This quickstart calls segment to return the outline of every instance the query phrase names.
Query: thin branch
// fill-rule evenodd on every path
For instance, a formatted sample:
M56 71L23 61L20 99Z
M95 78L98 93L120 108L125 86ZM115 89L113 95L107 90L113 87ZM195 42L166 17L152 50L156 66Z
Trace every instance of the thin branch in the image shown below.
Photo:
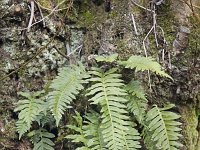
M154 27L152 26L148 33L146 35L144 39L143 40L143 47L146 58L147 56L148 58L146 46L145 44L146 40L152 31L153 31Z
M135 15L131 14L132 21L134 29L136 35L140 35L139 34L137 30L135 21L134 16Z
M34 1L32 0L30 1L31 7L31 14L29 22L27 29L28 33L29 32L32 25L33 20L34 16Z
M157 23L156 16L155 7L155 3L154 5L153 8L154 6L153 17L153 23L154 35L157 49L158 47L159 43L158 45L157 35L157 31L156 29Z
M43 9L48 11L52 11L52 9L48 8L47 8L43 6L38 2L35 0L34 0L37 5ZM69 8L64 8L60 9L57 9L53 12L57 12L68 9Z
M44 16L41 9L39 5L37 4L40 14L42 19L44 18ZM43 20L43 25L45 28L45 20Z
M69 60L69 56L68 56L63 53L54 45L53 48L55 48L56 51L62 56L68 60Z
M140 5L133 0L131 0L131 2L140 8L144 9L145 10L153 13L154 11L145 7Z

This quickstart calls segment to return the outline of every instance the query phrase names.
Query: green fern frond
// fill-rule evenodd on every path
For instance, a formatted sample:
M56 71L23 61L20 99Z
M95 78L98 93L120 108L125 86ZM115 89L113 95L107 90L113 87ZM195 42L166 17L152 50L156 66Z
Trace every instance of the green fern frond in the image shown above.
M29 133L28 136L31 137L31 140L34 145L34 146L33 150L54 150L53 146L55 145L51 139L55 137L54 134L47 132L45 129L41 128L38 130L34 130Z
M83 130L84 136L88 139L88 143L87 144L90 149L91 150L106 150L105 145L102 134L102 129L100 127L100 115L97 113L93 111L92 112L87 114L87 115L84 117L88 120L84 122L87 124L83 126Z
M85 95L93 97L88 100L93 104L100 104L101 106L101 111L102 115L101 116L102 120L101 125L102 133L104 141L106 144L106 148L112 150L118 150L125 149L123 148L127 146L126 142L127 130L129 130L129 126L128 119L129 121L128 113L126 110L126 104L128 100L123 97L123 96L127 95L126 91L123 88L124 85L122 80L120 79L121 75L116 73L115 74L116 69L112 69L104 73L103 71L99 69L93 68L93 71L91 71L91 75L93 76L90 80L90 81L94 81L94 83L88 90L90 91Z
M123 65L127 68L134 69L135 67L136 71L140 71L149 70L156 73L156 74L173 79L168 74L161 70L161 68L160 64L156 62L153 58L149 57L136 56L132 56L126 61L118 61L119 64Z
M128 99L127 107L130 112L134 114L137 120L140 124L142 124L145 118L146 113L147 103L148 102L145 96L145 92L144 91L141 87L139 81L135 81L133 80L126 86L126 90L127 90L129 94L127 99Z
M42 101L39 99L34 98L39 95L38 94L34 95L35 94L31 95L30 93L24 92L20 92L20 96L21 95L27 98L28 99L18 101L17 103L17 107L13 110L16 112L20 111L19 112L18 116L19 120L16 124L17 128L17 130L20 136L19 135L19 139L26 131L30 129L32 122L35 121L36 118L42 110L43 105L43 101ZM23 124L24 122L24 126Z
M123 149L130 150L135 150L141 148L141 146L139 141L141 138L139 133L134 127L136 126L131 122L129 120L129 123L128 130L126 130L125 141L126 145L125 143L125 148Z
M117 60L118 54L117 53L107 56L98 56L94 58L99 62L109 62L109 63L113 62Z
M76 120L77 126L75 125L67 125L67 127L76 132L75 133L75 134L68 135L64 138L70 139L73 141L71 142L77 143L81 143L84 145L80 147L75 150L89 150L88 145L87 147L88 140L89 139L85 138L83 131L83 122L82 118L78 112L75 112L76 114L77 115L72 117Z
M50 124L48 125L53 126L54 125L55 127L55 120L51 113L48 111L47 113L43 112L40 112L39 116L38 114L35 120L38 124L39 126L43 127L47 124Z
M65 110L70 107L70 105L71 101L75 99L75 97L79 92L81 90L85 87L82 86L83 83L87 83L86 82L84 79L88 77L88 76L83 67L84 66L77 66L73 65L75 66L68 67L61 69L57 77L53 81L50 87L53 91L49 93L48 98L49 102L49 106L54 117L55 117L56 121L56 125L58 126L60 120Z
M19 139L21 139L22 135L26 133L31 127L29 124L26 124L28 123L22 120L18 120L16 123L16 130L19 134Z
M181 135L179 132L181 129L182 128L177 127L181 125L181 123L175 120L181 117L178 115L176 113L168 111L174 105L170 105L170 107L162 108L158 108L155 104L154 107L152 109L148 111L146 118L146 124L148 124L148 125L146 129L148 133L149 131L151 135L151 139L155 142L156 142L156 146L158 149L171 150L171 149L176 150L181 149L179 148L183 145L177 141Z

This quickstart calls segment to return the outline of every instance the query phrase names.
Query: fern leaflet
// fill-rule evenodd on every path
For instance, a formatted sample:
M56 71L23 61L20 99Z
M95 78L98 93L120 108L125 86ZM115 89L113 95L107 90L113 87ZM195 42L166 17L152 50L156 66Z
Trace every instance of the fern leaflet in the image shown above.
M79 92L79 91L83 89L83 88L82 84L87 82L83 79L88 77L83 67L84 66L77 66L73 65L75 66L68 67L61 69L61 70L56 78L56 80L55 78L50 86L50 87L53 91L49 93L48 97L49 101L49 106L54 117L56 121L56 125L58 126L58 125L63 113L64 113L65 109L70 107L70 102L75 99L75 97Z
M149 70L156 73L156 74L173 79L168 74L161 70L161 68L160 64L156 62L153 58L149 57L136 56L132 56L126 61L118 61L119 64L123 65L127 68L133 69L136 68L136 71L140 71Z
M146 122L148 125L147 130L150 131L151 137L152 140L156 142L156 147L159 149L169 150L174 149L172 150L177 150L183 145L177 141L181 135L181 134L177 133L181 130L178 126L182 124L181 123L175 120L181 117L175 113L168 111L169 109L173 107L173 105L169 105L168 107L162 108L158 108L155 104L154 107L150 110L148 112L146 118Z

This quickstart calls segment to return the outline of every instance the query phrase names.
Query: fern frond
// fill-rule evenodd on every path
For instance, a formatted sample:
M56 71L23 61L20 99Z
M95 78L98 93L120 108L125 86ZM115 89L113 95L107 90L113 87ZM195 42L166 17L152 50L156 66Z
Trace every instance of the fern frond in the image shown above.
M128 131L127 129L125 137L126 140L125 141L126 145L125 143L125 148L123 149L130 150L135 150L141 148L140 142L138 140L142 139L141 138L139 133L134 127L135 125L129 121Z
M116 61L116 60L118 56L118 54L117 53L107 56L98 56L94 58L99 62L109 62L110 63Z
M18 116L19 120L16 124L17 126L17 130L20 136L19 135L19 139L26 131L30 129L32 122L35 121L36 118L38 114L42 111L43 101L36 99L34 94L32 95L29 93L25 92L21 92L20 94L28 99L18 101L17 103L17 107L13 110L16 112L20 111L19 112Z
M73 141L71 142L77 143L81 143L84 145L80 147L75 150L89 150L88 145L87 147L88 140L89 139L85 138L83 131L83 123L82 118L78 112L75 112L76 114L77 115L72 117L76 120L77 126L75 125L67 125L67 127L76 132L75 133L75 134L68 135L64 138L70 139Z
M84 117L88 120L84 122L87 124L83 126L83 131L84 135L88 140L88 144L87 142L88 147L92 150L106 150L105 145L102 134L102 129L100 127L100 115L97 113L93 111L92 112L87 114L87 115Z
M149 57L136 56L132 56L126 61L118 61L119 64L123 65L127 68L134 69L135 67L136 71L140 71L149 70L161 76L167 77L171 79L173 79L168 74L161 70L161 68L160 64L156 62L153 58Z
M49 102L49 106L52 113L56 120L56 125L58 126L60 120L65 110L70 107L70 105L71 101L75 99L75 97L79 92L81 90L85 87L82 86L83 83L87 83L86 82L84 79L88 77L83 67L81 66L77 66L73 65L75 66L68 67L61 69L57 77L53 81L50 87L53 91L49 93L48 98Z
M45 129L41 128L39 130L35 130L30 132L28 135L28 136L32 138L32 142L34 145L34 146L33 150L54 150L53 146L55 145L51 139L55 137L54 134L47 132Z
M181 149L179 148L183 145L177 141L181 135L179 132L181 129L182 128L177 127L181 125L181 123L175 120L181 117L178 115L176 113L168 111L174 105L170 105L170 107L162 108L158 108L155 104L154 107L150 110L148 112L146 118L146 122L148 125L147 129L150 133L151 135L151 139L156 142L156 146L158 149L171 150L171 149L176 150Z
M38 124L39 126L43 127L47 124L49 124L51 126L55 126L55 120L51 113L48 111L47 113L43 112L40 112L39 116L38 114L35 120Z
M145 118L146 113L147 103L148 102L145 96L145 92L144 91L141 87L139 81L135 81L133 80L126 86L126 90L127 90L129 94L127 99L128 99L127 107L130 112L133 113L136 118L137 121L141 124L142 124Z
M126 138L127 132L129 125L128 121L129 117L128 117L126 109L126 105L127 99L123 98L123 96L127 95L126 91L123 88L124 84L121 82L124 82L120 79L121 75L116 73L115 74L116 69L112 69L104 73L102 70L94 68L91 72L92 76L95 76L90 79L90 81L95 81L95 82L88 90L90 91L85 95L91 96L93 97L88 100L93 104L100 104L101 106L101 111L102 115L101 116L102 120L101 125L102 133L104 141L106 144L106 148L112 150L120 150L126 147Z
M29 124L26 124L28 123L22 120L18 120L16 123L16 130L19 134L19 139L21 139L22 135L26 133L31 127Z

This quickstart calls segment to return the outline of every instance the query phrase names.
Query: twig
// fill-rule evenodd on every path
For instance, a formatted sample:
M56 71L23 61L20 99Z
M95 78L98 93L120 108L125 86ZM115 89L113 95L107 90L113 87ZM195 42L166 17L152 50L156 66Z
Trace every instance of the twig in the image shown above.
M154 28L154 27L153 25L145 37L143 41L143 45L145 56L148 57L147 52L146 45L145 47L145 42L149 35L152 31ZM150 72L148 69L148 81L150 89L151 91L152 87L151 89L151 83Z
M137 30L135 21L134 16L135 15L131 14L132 21L134 29L136 35L139 35Z
M53 48L55 48L56 51L62 56L68 60L69 60L69 56L68 56L63 53L54 45Z
M166 41L164 32L163 28L158 25L157 26L161 31L163 39L164 44L166 44ZM162 52L162 60L164 63L165 57L164 52L165 54L165 49L163 47ZM171 65L171 64L170 63L170 65Z
M44 20L54 13L55 10L67 0L64 0L56 6L51 12L52 13L50 13L46 16L40 20L36 22L31 25L32 26L39 23L40 22Z
M156 45L157 49L158 47L159 43L158 45L157 34L156 28L157 24L156 18L155 7L155 3L154 5L153 8L154 6L153 17L153 24L154 34Z
M152 31L154 28L153 26L152 26L148 33L146 35L144 39L143 40L143 47L146 58L148 55L147 54L147 50L145 44L145 42L149 35Z
M82 48L83 45L78 46L77 48L74 48L76 49L72 51L67 55L68 57L73 54L79 49Z
M29 32L32 25L33 20L34 16L34 1L32 0L30 1L31 7L31 14L29 22L27 29L28 33Z
M38 7L42 20L44 17L44 16L41 9L39 5L37 3ZM43 20L43 27L45 27L45 20Z
M43 9L47 10L48 11L52 11L52 9L48 8L47 8L43 6L38 2L35 0L34 0L37 5ZM69 8L64 8L60 9L57 9L53 12L57 12L68 9Z
M153 13L153 10L152 10L140 5L133 0L131 0L131 2L140 8L141 8L148 11Z

